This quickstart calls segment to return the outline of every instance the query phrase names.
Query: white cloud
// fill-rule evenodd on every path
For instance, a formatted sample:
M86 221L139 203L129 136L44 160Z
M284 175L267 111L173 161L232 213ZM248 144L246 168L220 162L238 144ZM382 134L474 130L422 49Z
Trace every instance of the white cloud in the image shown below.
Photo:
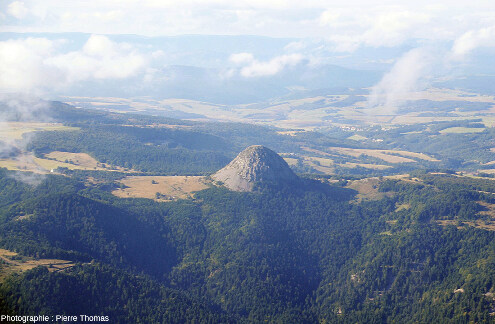
M301 54L291 54L278 56L268 61L257 61L251 53L238 53L230 56L229 61L237 65L241 65L240 71L240 75L247 78L255 77L270 76L277 74L286 68L299 64L304 58ZM233 74L232 69L229 74Z
M490 27L483 28L476 30L471 30L461 35L460 37L456 39L452 48L453 59L461 59L477 48L480 47L491 47L495 46L495 25Z
M0 89L4 91L25 92L40 91L66 87L80 81L110 79L121 79L131 77L142 71L147 63L146 57L133 49L131 45L112 42L106 36L92 35L81 50L67 53L57 53L57 42L43 38L30 38L18 40L11 40L0 42Z
M235 53L237 54L232 54L229 59L229 61L235 64L240 65L245 64L249 64L253 62L254 61L254 57L253 54L249 53Z
M10 3L7 8L7 13L14 17L18 19L22 19L26 17L29 12L29 11L25 5L24 2L19 1L15 1L11 3Z
M407 98L410 98L410 93L417 90L425 88L428 83L428 79L431 74L434 63L438 62L437 56L429 50L424 48L418 48L410 51L405 54L397 61L389 72L385 74L381 81L372 88L368 101L369 106L375 113L394 113Z
M42 38L28 38L23 40L12 40L0 42L0 89L7 91L14 91L33 90L39 86L54 81L50 78L58 73L54 68L45 64L44 60L52 54L54 49L54 45L52 41Z
M323 26L330 25L334 25L332 24L337 23L341 15L338 11L334 9L334 10L329 9L327 10L326 10L320 15L319 20L319 24Z
M376 47L383 46L394 46L402 43L413 35L415 30L428 23L431 18L428 14L408 11L389 11L391 12L386 12L376 17L370 29L367 30L363 35L363 42L367 45Z
M165 0L101 0L88 5L88 1L78 0L70 1L70 6L58 0L24 0L12 2L12 6L21 8L20 2L25 10L17 10L17 13L29 11L32 19L23 20L23 24L15 23L3 26L6 31L32 31L106 33L139 34L151 36L158 35L197 34L250 34L289 37L325 37L338 35L359 36L368 33L363 42L367 39L377 44L382 36L388 42L396 41L400 34L405 32L405 37L416 36L429 37L452 37L473 28L479 21L480 15L493 17L493 6L490 1L472 0L469 7L465 5L465 0L440 0L431 5L431 1L421 0L412 2L387 0L382 1L346 0L329 1L319 0L298 1L292 0L243 0L239 1L217 0L187 0L181 1ZM464 17L467 25L460 25L454 21L460 16Z
M359 9L353 10L342 10L338 13L333 10L327 10L322 13L319 18L320 25L327 27L331 33L328 38L333 45L335 50L339 52L352 52L361 46L382 47L391 47L400 45L409 39L422 38L425 29L432 27L429 24L432 20L434 16L432 12L406 10L400 7L386 8L380 8L364 11Z
M98 35L92 35L85 44L82 50L52 57L46 60L46 63L59 69L65 72L68 82L74 82L91 79L121 79L131 77L141 70L146 65L146 60L144 56L134 51L126 44L118 44L113 42L104 36Z

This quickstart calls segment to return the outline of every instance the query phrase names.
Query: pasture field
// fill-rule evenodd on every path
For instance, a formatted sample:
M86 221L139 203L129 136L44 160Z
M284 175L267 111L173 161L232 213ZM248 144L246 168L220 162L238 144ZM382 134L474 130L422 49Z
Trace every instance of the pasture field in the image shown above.
M479 128L459 127L449 127L451 128L447 128L440 131L441 134L461 134L478 133L482 132L486 129L484 128Z
M462 229L462 226L465 225L473 227L480 229L491 231L495 231L495 221L489 220L462 221L452 220L439 220L435 222L442 226L447 226L452 225L457 226L458 229Z
M119 182L126 187L112 191L115 196L122 198L144 198L153 199L157 201L167 201L181 199L192 198L194 192L202 190L212 186L206 177L200 176L128 176Z
M75 153L56 151L54 151L44 155L46 158L53 159L59 162L69 163L83 168L87 168L91 169L99 167L101 164L95 159L89 155L85 153Z
M310 157L305 156L304 159L308 161L316 161L316 164L319 165L326 167L330 167L334 166L334 162L332 159L326 158L314 157L308 156Z
M298 161L298 159L294 158L287 157L283 157L283 158L289 166L293 166L297 165Z
M0 139L22 139L24 134L36 131L63 131L61 130L69 131L80 130L76 127L63 126L65 125L58 123L49 123L27 122L6 122L4 127L0 128Z
M288 157L284 157L284 160L291 166L297 165L298 161L301 160L303 164L308 166L316 170L325 174L330 175L335 174L335 168L336 166L353 169L351 168L361 167L369 169L378 170L385 170L393 167L392 166L379 164L361 163L345 162L347 163L335 163L333 159L320 157L308 156L305 155L298 158ZM331 156L331 154L317 150L306 148L305 150L309 152L316 153L320 155L324 155Z
M308 152L326 156L332 156L336 154L342 154L354 157L358 157L363 154L366 155L379 158L387 162L392 163L417 162L415 160L409 159L412 158L419 159L434 162L438 162L439 160L426 154L422 153L413 152L400 150L391 150L369 149L360 149L337 147L329 147L328 150L330 152L310 148L306 147L302 147L302 149Z
M65 270L74 266L74 262L66 260L54 259L35 259L31 257L21 256L18 253L4 249L0 249L0 281L8 275L12 273L23 272L34 268L38 266L42 266L47 267L50 272L56 272Z
M45 155L45 158L39 158L27 153L19 156L14 159L0 159L0 166L14 171L28 171L38 173L47 173L59 167L74 170L87 170L110 171L133 172L120 167L115 167L101 163L86 153L75 153L55 151Z
M359 149L336 147L330 147L329 150L342 154L357 157L364 154L369 156L378 158L386 162L391 163L411 163L416 161L410 158L420 159L435 162L439 160L434 158L423 153L409 152L410 151L392 150L366 149Z
M346 187L350 189L356 190L358 193L356 196L356 201L361 202L359 201L366 200L379 200L391 195L391 193L383 192L379 191L380 180L374 177L372 178L367 178L359 180L350 181Z
M348 139L358 141L366 140L368 138L357 134L355 134L347 138Z
M116 171L125 172L126 170L121 167L117 167L106 164L101 163L86 153L74 153L68 152L54 151L45 155L46 159L39 159L41 163L49 163L46 161L53 161L55 166L61 166L60 164L71 169L91 170L112 171Z
M284 135L292 136L296 136L301 133L303 133L306 131L302 130L292 130L288 131L278 131L277 134Z
M316 160L312 157L305 157L303 163L303 164L307 165L316 170L325 174L330 175L335 173L335 169L332 163L325 163L323 164Z
M388 169L393 167L392 166L386 165L375 164L361 163L357 163L347 162L343 164L339 164L340 166L348 168L352 168L361 167L369 169L380 170L384 170Z
M36 173L41 174L47 174L50 170L43 167L36 163L34 155L28 154L23 155L19 156L15 159L0 159L0 166L9 170L16 171L27 171Z

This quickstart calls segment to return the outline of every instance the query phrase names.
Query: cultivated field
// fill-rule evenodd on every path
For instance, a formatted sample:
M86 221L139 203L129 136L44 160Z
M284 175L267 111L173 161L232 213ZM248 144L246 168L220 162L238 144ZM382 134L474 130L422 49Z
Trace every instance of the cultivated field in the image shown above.
M210 187L210 184L205 177L197 176L130 176L121 180L120 183L123 184L126 188L114 190L112 193L116 196L122 198L143 198L154 199L158 201L166 201L189 198L193 197L193 193Z

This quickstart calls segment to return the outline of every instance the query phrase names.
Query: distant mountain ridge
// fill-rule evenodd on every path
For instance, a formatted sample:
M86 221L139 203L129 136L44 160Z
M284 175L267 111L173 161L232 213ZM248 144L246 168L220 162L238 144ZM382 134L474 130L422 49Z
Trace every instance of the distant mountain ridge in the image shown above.
M261 145L254 145L247 148L243 151L225 167L220 170L211 177L215 180L222 182L226 187L233 191L250 192L255 189L256 184L284 184L297 183L299 180L298 176L293 172L283 158L273 151Z

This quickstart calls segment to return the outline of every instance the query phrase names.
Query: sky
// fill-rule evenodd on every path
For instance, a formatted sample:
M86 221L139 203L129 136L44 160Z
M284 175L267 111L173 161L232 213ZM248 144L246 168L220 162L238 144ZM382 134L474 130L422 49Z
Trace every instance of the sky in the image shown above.
M150 36L163 36L191 34L240 35L259 35L275 37L326 38L336 43L341 49L350 50L360 44L366 44L374 46L387 46L396 45L410 38L451 40L456 39L467 32L475 33L484 28L492 28L495 24L495 5L490 0L478 0L426 1L377 1L355 0L321 1L309 0L301 1L265 0L234 1L224 0L183 0L179 1L147 0L102 0L90 2L74 0L68 1L41 0L11 1L2 0L0 8L0 23L3 31L26 32L80 32L102 34L134 34Z
M91 34L83 45L74 50L62 50L65 39L52 40L41 36L0 40L0 90L42 92L49 88L59 89L90 80L120 80L140 76L144 83L155 80L160 67L167 64L167 54L152 48L147 49L133 44L112 41L108 34L133 34L145 36L206 35L250 35L299 38L271 57L262 58L249 51L232 52L220 62L225 66L223 77L239 76L247 79L271 76L299 64L318 64L325 56L344 57L363 49L385 49L409 46L408 51L390 59L388 73L374 89L378 102L391 104L395 102L394 96L387 96L390 87L409 91L424 83L429 75L447 76L458 67L470 61L474 52L486 49L495 50L495 3L491 0L390 1L342 0L329 1L309 0L302 1L264 0L183 0L179 1L161 0L102 0L89 2L80 0L0 0L0 33L5 32L51 32L55 33L80 32Z
M80 32L102 34L134 34L150 36L163 36L191 34L242 35L246 34L276 37L327 38L334 41L344 48L351 48L362 43L377 46L395 45L410 38L454 40L468 31L474 32L495 26L495 6L491 0L413 1L377 1L355 0L321 1L312 0L300 1L266 0L233 1L225 0L184 0L178 1L156 0L101 0L92 2L73 0L16 1L2 0L0 7L0 24L3 31L26 32Z

